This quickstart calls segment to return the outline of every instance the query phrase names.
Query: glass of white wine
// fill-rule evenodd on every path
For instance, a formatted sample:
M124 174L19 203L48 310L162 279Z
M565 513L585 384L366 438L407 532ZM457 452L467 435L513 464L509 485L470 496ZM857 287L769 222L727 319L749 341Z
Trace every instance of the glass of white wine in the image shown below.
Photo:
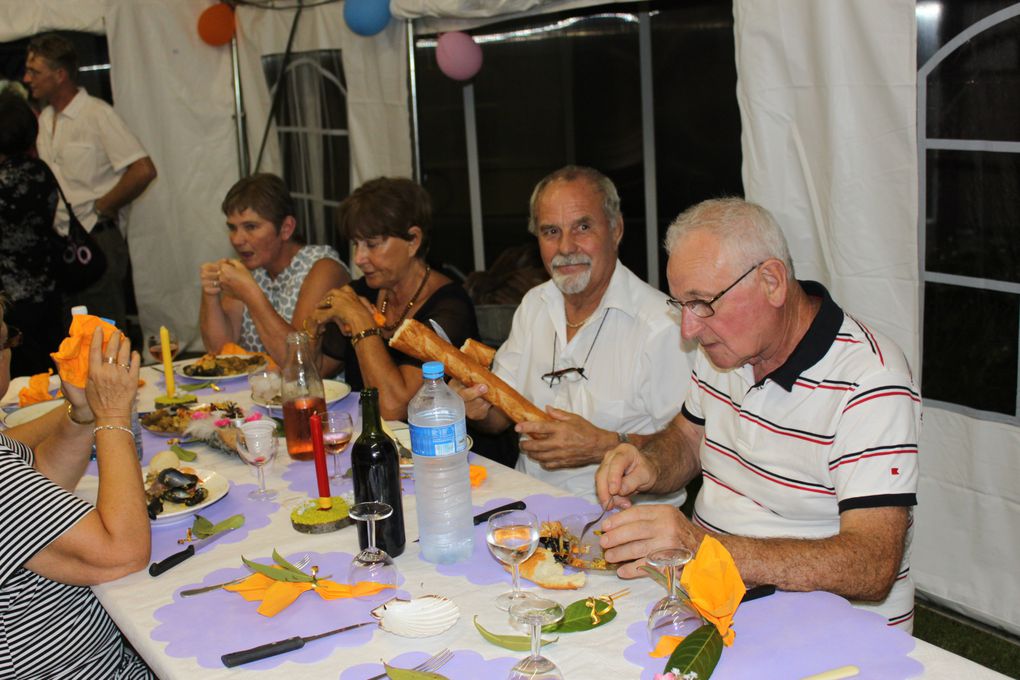
M498 560L511 566L513 581L513 590L497 596L496 605L500 610L509 610L513 604L530 599L531 595L521 591L519 584L519 565L533 555L538 546L540 525L538 518L533 513L523 510L509 510L494 514L488 520L486 538L489 549Z

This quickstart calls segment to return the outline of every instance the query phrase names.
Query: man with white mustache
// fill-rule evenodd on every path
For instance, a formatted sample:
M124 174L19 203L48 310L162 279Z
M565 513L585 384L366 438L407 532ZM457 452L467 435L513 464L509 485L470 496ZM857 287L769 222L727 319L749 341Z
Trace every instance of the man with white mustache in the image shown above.
M616 258L624 229L618 192L610 179L595 169L568 165L539 181L531 196L529 231L537 236L542 259L552 280L529 290L515 314L510 335L495 357L493 371L552 417L550 421L517 423L515 430L521 435L519 469L581 497L595 500L594 472L606 453L625 440L639 444L678 414L691 375L676 319L669 313L665 295L638 278ZM485 385L459 389L471 418L482 431L499 432L513 424L507 416L481 399ZM681 505L686 494L683 490L647 499Z

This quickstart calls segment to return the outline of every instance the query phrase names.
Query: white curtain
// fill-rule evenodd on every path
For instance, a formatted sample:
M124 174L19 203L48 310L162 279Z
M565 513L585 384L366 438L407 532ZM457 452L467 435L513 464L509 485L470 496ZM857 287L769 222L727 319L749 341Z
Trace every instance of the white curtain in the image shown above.
M105 32L104 17L107 2L103 0L0 0L0 42L12 41L50 30L71 30L101 34Z

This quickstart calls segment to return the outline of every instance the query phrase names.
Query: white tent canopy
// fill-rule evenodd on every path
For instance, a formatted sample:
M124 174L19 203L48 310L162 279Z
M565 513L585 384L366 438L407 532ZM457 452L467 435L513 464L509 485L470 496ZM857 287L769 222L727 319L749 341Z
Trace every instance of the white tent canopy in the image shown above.
M788 234L799 276L823 281L846 310L897 340L917 372L920 365L920 298L917 223L915 8L913 0L853 0L821 3L814 0L735 0L734 7L745 188L748 196L772 209ZM0 35L8 41L52 28L105 32L109 40L116 107L152 155L161 176L133 208L129 235L143 327L170 323L189 339L196 337L199 262L230 252L217 205L237 176L229 50L206 46L195 33L196 18L211 3L205 0L33 0L0 0ZM1020 430L928 408L921 443L922 471L912 564L919 588L977 617L1020 632L1020 588L1012 566L1020 562L1020 500L1016 487ZM395 20L376 38L354 37L343 24L339 4L306 9L294 49L341 48L348 83L353 185L375 175L410 173L404 22ZM251 144L257 145L269 104L260 58L284 50L292 14L242 7L238 13L240 59ZM391 0L395 16L430 16L420 26L437 30L491 20L494 15L554 11L599 2L595 0L426 0ZM278 170L275 151L262 169Z

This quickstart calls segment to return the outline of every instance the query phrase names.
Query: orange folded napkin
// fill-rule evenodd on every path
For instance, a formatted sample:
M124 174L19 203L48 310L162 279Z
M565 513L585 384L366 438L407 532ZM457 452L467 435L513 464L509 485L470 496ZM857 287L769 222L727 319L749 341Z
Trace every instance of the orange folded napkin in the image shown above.
M694 558L684 566L681 578L681 585L689 596L691 605L709 622L716 626L726 646L731 646L736 635L732 629L733 617L744 595L746 588L731 555L719 541L706 534Z
M479 487L487 478L487 470L485 467L477 465L469 465L469 470L470 484L472 488Z
M360 582L353 585L341 584L328 580L319 579L314 582L296 582L277 580L256 572L240 583L224 587L225 590L236 592L248 601L262 600L257 610L259 614L269 617L274 616L294 602L301 594L312 589L325 600L370 596L393 586L369 582Z
M35 374L29 378L27 386L22 388L19 392L18 396L20 408L29 405L53 399L49 392L49 379L52 374L52 369L48 369L46 373Z
M90 345L94 331L97 327L102 329L104 347L114 333L119 332L115 326L94 315L74 315L67 338L62 341L57 352L50 354L56 365L60 376L65 383L84 389L88 375Z

